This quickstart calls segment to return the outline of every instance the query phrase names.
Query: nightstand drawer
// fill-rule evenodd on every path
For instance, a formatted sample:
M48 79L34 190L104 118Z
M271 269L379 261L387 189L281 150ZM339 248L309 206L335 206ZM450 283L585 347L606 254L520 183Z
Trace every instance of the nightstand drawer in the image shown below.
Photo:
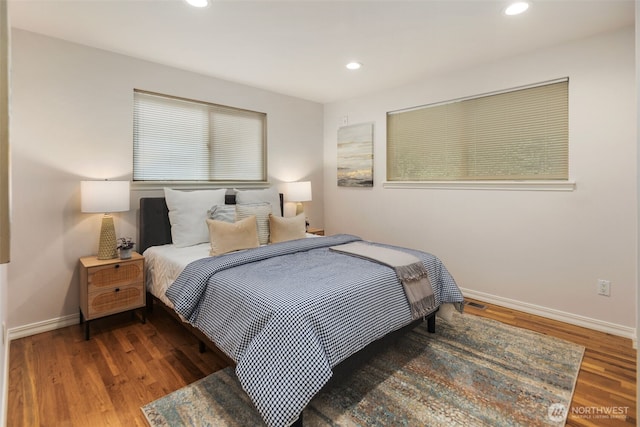
M118 286L123 286L143 281L144 273L144 262L142 260L130 262L120 263L115 263L111 265L100 266L89 268L88 273L88 289L89 293L108 287L110 288Z
M144 286L140 283L135 285L129 285L121 287L115 287L111 289L102 289L96 292L89 293L88 300L88 308L87 319L92 319L96 317L101 317L110 314L145 306Z

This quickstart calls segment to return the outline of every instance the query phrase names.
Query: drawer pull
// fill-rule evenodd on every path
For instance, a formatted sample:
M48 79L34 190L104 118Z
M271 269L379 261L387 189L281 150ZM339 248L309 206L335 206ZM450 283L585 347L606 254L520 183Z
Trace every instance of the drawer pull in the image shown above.
M120 288L115 288L115 292L119 292L120 290Z
M120 268L120 264L117 264L113 267L116 269Z

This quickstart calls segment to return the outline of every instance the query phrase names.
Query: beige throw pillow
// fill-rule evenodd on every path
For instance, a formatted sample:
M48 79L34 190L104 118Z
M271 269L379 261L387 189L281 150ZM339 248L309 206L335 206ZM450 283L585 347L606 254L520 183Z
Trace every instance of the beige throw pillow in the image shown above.
M274 243L297 239L304 238L306 234L306 221L304 213L303 213L293 217L279 217L271 215L269 217L270 238L270 242Z
M257 224L255 216L251 216L234 223L230 223L222 221L209 219L206 220L209 230L211 248L210 255L213 256L244 249L254 248L259 246L257 228Z

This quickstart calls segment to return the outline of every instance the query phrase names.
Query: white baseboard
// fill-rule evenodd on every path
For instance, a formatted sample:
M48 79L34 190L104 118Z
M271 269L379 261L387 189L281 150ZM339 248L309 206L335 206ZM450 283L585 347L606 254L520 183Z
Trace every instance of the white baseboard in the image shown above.
M461 288L464 296L500 306L559 321L622 337L631 339L635 349L637 336L635 328L628 327L582 316L532 304L493 295L468 289Z
M21 338L73 325L79 323L79 314L72 315L68 315L17 327L8 329L8 343L12 340Z
M3 328L2 335L4 346L4 361L3 372L2 397L2 403L0 415L0 426L6 426L7 424L8 395L9 381L9 368L10 342L6 328Z

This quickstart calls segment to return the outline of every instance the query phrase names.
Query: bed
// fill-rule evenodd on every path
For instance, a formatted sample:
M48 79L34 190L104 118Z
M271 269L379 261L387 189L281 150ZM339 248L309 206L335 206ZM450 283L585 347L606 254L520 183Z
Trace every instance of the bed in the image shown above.
M206 242L179 248L173 242L166 198L142 198L140 202L140 250L146 258L148 300L168 309L201 340L224 354L235 367L238 378L268 426L301 425L301 412L315 394L343 369L358 361L367 350L387 341L389 337L426 320L431 333L435 330L435 314L441 304L453 304L462 311L463 297L452 277L438 258L425 252L368 242L352 235L316 236L279 242L211 257ZM334 249L351 243L364 244L409 254L420 260L428 273L435 304L427 314L416 320L394 270L385 265L339 252ZM237 201L233 194L225 194L224 204L233 205ZM282 214L282 198L280 194L279 209Z

